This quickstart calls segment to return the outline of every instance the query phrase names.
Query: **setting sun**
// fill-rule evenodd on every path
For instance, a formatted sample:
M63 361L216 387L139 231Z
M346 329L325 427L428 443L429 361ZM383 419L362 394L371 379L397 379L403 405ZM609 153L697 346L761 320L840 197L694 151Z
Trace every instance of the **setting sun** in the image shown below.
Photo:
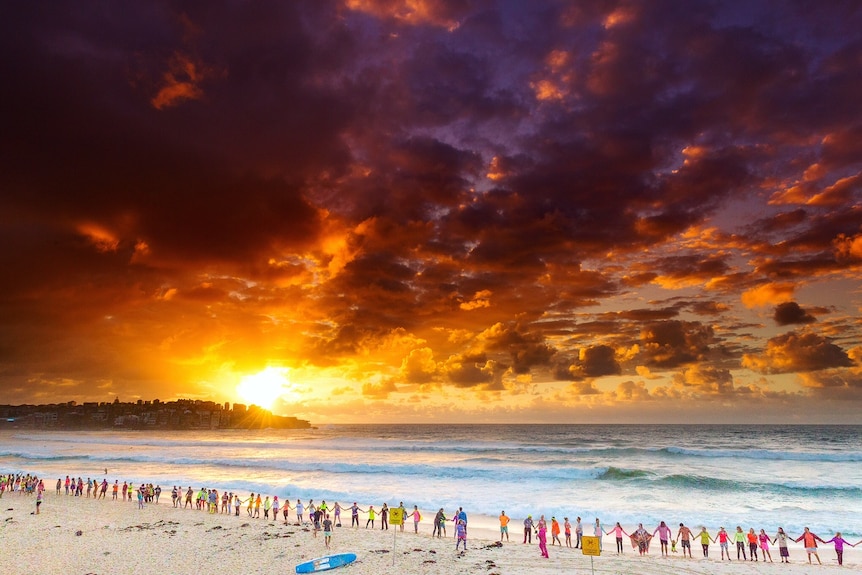
M246 403L257 405L266 409L271 409L274 402L282 395L289 391L288 384L287 369L270 367L256 374L245 376L237 386L236 392Z

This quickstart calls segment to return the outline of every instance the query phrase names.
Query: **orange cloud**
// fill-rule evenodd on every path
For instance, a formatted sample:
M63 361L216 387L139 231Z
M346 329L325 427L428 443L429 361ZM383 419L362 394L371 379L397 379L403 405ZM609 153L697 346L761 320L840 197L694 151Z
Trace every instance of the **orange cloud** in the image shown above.
M382 19L393 18L411 25L431 24L452 31L458 28L460 15L458 11L458 6L453 3L440 0L345 0L345 6L349 9L369 14Z
M853 363L846 352L826 338L813 333L802 333L790 332L769 340L765 351L761 355L751 354L744 354L742 361L742 366L761 373L786 373L815 371L829 368L842 367L851 367Z
M119 246L120 242L119 238L110 230L96 223L82 223L77 226L77 232L86 237L89 242L95 247L97 251L104 253L109 252L116 252Z
M751 308L775 305L791 301L795 290L795 286L791 284L778 284L770 283L753 288L742 293L741 300L746 307Z
M199 100L203 95L203 91L200 85L203 81L215 75L214 71L201 63L193 60L191 56L175 51L168 63L168 69L163 75L161 88L151 100L153 107L159 110L178 105L186 100Z

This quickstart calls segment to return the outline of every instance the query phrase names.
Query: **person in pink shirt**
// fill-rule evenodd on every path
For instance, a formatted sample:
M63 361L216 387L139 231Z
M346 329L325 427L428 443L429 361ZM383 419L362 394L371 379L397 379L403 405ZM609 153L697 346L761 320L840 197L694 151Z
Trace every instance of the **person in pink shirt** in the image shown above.
M862 541L852 544L842 538L841 532L836 532L836 535L831 539L824 542L825 543L834 543L836 553L839 566L843 565L843 553L844 545L847 545L851 547L855 547L858 543L862 543Z
M609 531L605 532L605 534L609 535L613 534L615 536L617 548L617 553L622 555L623 551L623 535L629 536L629 534L624 531L619 522L617 522L615 526Z
M418 526L421 519L421 515L416 505L414 505L414 509L411 514L414 524L414 532L418 534Z
M543 515L542 515L537 525L537 536L538 538L540 551L543 558L549 558L549 553L546 545L547 531L547 525Z
M654 530L653 535L654 536L658 534L661 546L661 552L662 556L668 556L668 542L671 536L672 532L670 528L666 525L665 521L661 521L659 526Z
M724 527L720 527L719 531L714 540L713 538L713 542L719 542L721 551L721 557L723 561L725 558L725 553L727 556L727 560L732 560L729 551L728 547L729 543L729 537L727 532Z

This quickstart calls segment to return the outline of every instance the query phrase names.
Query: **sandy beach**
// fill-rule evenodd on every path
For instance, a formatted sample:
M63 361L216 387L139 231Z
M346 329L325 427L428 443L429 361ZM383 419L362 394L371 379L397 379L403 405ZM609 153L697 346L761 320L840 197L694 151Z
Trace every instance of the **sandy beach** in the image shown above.
M489 529L470 529L467 553L456 555L451 528L446 539L431 538L431 524L424 518L418 535L412 532L412 525L405 526L405 533L348 527L334 529L331 551L325 549L322 533L315 539L310 528L291 524L247 517L244 508L239 516L173 508L169 497L139 510L136 502L99 500L55 494L50 490L45 493L40 515L35 515L35 497L8 492L0 501L4 560L0 566L2 574L35 573L77 575L133 575L156 574L196 575L218 573L239 575L293 573L295 564L331 553L354 552L359 558L342 572L367 573L401 572L411 574L460 573L514 575L541 575L547 573L591 573L591 560L578 549L550 547L550 559L541 559L537 545L522 545L518 518L512 520L511 542L497 545L499 534ZM721 562L718 544L710 547L710 560L702 559L700 544L693 545L694 559L685 559L679 554L662 559L656 546L643 558L627 547L622 557L606 550L615 548L611 537L604 537L605 554L592 560L596 573L660 575L669 573L745 575L755 573L782 573L792 575L829 572L839 570L862 571L862 552L858 549L845 550L844 567L839 567L831 544L819 548L823 566L809 565L799 544L791 546L791 565L781 565L774 550L775 563ZM434 513L423 512L423 517L432 517Z

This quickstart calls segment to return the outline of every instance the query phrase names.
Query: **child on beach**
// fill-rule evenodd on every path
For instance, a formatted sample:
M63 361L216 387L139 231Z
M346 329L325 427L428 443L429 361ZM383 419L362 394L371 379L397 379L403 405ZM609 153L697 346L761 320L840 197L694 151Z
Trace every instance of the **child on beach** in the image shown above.
M500 540L502 543L504 535L507 541L509 540L508 531L508 525L510 518L506 515L504 509L499 517L500 525L500 534L501 532ZM438 516L444 512L442 507L438 513Z
M833 542L836 553L839 566L843 565L843 549L845 544L854 548L856 544L851 544L847 541L842 538L841 532L836 532L836 535L831 539L824 542L824 543L828 543ZM38 514L38 507L37 512Z
M465 522L458 520L456 527L456 553L458 550L460 545L463 541L463 552L466 552L467 533L466 524Z
M773 539L773 545L777 542L779 549L779 553L782 563L789 563L788 536L784 531L782 527L779 527L775 537Z

